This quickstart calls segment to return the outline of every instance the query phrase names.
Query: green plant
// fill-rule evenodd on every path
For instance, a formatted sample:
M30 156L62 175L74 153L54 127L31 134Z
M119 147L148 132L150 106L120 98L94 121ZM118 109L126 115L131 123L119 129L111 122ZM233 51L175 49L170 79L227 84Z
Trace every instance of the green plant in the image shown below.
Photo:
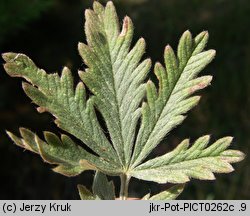
M67 176L75 176L86 170L92 170L96 171L91 193L83 186L78 186L81 199L115 199L115 195L113 183L108 181L106 175L117 176L121 177L120 199L127 199L129 182L131 177L159 183L174 183L178 185L151 197L149 193L142 199L151 199L160 200L176 198L182 191L186 182L193 178L204 180L215 180L214 173L227 173L233 170L231 164L240 161L244 158L244 154L239 151L226 149L232 141L232 137L223 137L208 147L210 136L203 136L196 140L190 148L188 139L181 142L174 150L156 158L144 162L152 151L174 127L182 123L185 118L184 114L197 104L200 98L199 96L190 96L195 92L208 86L212 80L211 76L196 77L212 60L216 54L214 50L203 51L208 41L208 32L203 32L193 38L190 32L186 31L180 39L176 56L170 45L166 46L164 54L165 68L159 63L155 63L154 72L159 82L159 88L151 81L144 83L151 67L151 60L140 61L145 51L145 41L141 39L130 49L133 33L133 25L129 17L125 17L121 31L120 31L118 18L112 2L108 2L105 8L99 2L94 2L93 10L86 10L85 31L88 45L79 42L79 52L88 68L84 72L79 70L79 75L82 81L74 88L73 80L70 70L65 67L60 77L57 73L49 74L38 68L25 54L9 53L2 54L5 61L4 68L10 76L22 77L28 81L23 83L23 88L25 92L38 107L38 112L49 112L53 114L57 126L80 140L91 149L93 153L91 153L75 143L68 135L61 134L61 138L50 132L44 132L45 142L28 129L20 128L22 139L7 131L11 139L18 145L33 152L40 154L44 161L57 165L53 170ZM96 116L96 110L100 113L105 123L102 127ZM103 127L107 127L109 135L105 134ZM85 86L89 89L90 95L86 94Z

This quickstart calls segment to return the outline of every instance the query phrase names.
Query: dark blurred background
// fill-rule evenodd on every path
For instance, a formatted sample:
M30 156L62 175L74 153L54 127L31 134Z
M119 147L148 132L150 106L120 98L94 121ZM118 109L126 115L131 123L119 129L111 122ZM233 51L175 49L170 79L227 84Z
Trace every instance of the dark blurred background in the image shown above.
M150 56L154 61L162 61L164 46L169 43L176 49L179 38L184 31L188 29L195 35L204 30L208 30L210 34L209 48L217 49L217 55L213 63L201 74L211 74L215 77L211 86L207 89L200 92L202 99L199 105L191 111L185 122L171 133L165 141L168 145L161 145L152 155L160 154L172 148L184 138L189 138L193 140L204 134L212 134L214 140L226 135L231 135L235 137L231 148L240 150L249 154L250 136L250 84L250 0L244 0L132 0L115 0L115 4L120 18L128 14L134 22L135 28L135 38L144 37L147 43L147 51L146 56ZM87 172L75 178L67 178L51 171L51 166L42 162L39 157L12 144L5 133L6 129L18 134L18 128L22 126L31 129L40 135L45 130L61 133L54 125L52 116L48 114L37 114L34 105L24 93L21 87L21 79L10 78L0 66L0 148L1 180L0 199L79 199L76 185L80 183L90 187L93 179L93 172ZM89 0L0 0L0 52L14 51L26 54L32 58L38 66L49 72L60 71L64 65L70 66L77 79L77 70L83 67L82 63L77 50L77 43L85 40L83 25L84 25L84 9L91 7L93 1ZM234 166L236 171L230 174L217 175L217 181L202 181L194 180L187 184L186 191L178 198L183 199L250 199L250 180L249 156L244 161ZM155 193L166 188L170 185L159 185L154 183L135 180L131 180L130 195L140 197L149 192ZM118 179L114 180L119 183Z

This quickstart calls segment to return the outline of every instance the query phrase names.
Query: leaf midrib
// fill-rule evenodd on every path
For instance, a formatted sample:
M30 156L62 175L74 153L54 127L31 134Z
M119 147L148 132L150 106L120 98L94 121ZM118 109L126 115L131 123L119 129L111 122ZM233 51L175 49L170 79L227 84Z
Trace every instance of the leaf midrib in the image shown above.
M112 76L112 83L114 91L115 100L116 108L118 116L118 122L120 130L119 133L122 140L122 149L120 153L123 155L121 155L119 154L119 150L115 148L116 151L121 164L123 167L124 169L125 167L125 160L124 143L124 139L122 133L122 126L120 112L120 107L118 102L117 93L117 87L115 82L114 71L113 65L114 63L112 59L111 55L110 40L109 42L108 38L104 22L102 21L104 20L100 20L105 31L104 30L105 36L106 37L108 44L107 42L108 52L108 57L111 63Z
M140 166L136 167L138 168L134 170L136 171L140 171L144 170L157 169L162 167L166 167L170 165L175 165L179 163L188 162L197 160L205 158L211 159L218 158L222 155L217 155L213 156L209 155L210 156L204 156L193 159L189 159L181 161L177 161L172 163L171 162L168 164L160 165L153 167L147 167L140 169ZM181 167L180 169L182 169ZM184 169L186 169L185 167Z

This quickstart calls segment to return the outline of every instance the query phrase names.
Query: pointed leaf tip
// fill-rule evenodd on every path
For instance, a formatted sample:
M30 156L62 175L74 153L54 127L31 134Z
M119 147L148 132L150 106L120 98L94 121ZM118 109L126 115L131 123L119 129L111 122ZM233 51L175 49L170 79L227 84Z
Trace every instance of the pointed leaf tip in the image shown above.
M207 41L209 37L209 35L208 31L204 31L202 32L195 37L196 42L199 42L203 40L204 38L205 40L206 41Z
M43 113L47 111L48 110L44 107L37 107L37 110L39 113Z
M25 146L22 141L22 139L16 136L12 133L8 131L6 131L6 133L9 137L16 145L20 147L25 148Z
M93 6L93 7L95 11L99 11L99 9L103 9L104 8L102 4L100 2L96 1L94 1Z
M12 61L11 60L15 59L15 57L19 54L11 52L6 52L8 53L4 53L3 52L2 57L6 62Z
M205 31L201 32L202 37L204 38L205 37L209 37L209 33L206 29Z
M200 82L195 85L194 85L189 89L190 93L193 93L197 91L205 88L209 85L210 85L213 78L212 76L206 76L202 77Z
M213 77L214 76L208 75L204 77L207 79L205 79L207 83L210 83L212 81Z
M12 133L10 131L6 130L5 129L6 134L11 138Z
M121 37L126 35L126 34L128 30L130 25L132 25L132 23L131 19L127 16L126 15L123 21L123 23L122 30L120 34Z
M156 62L155 65L156 70L158 68L163 68L162 64L160 62Z
M232 163L240 162L240 161L244 160L245 156L246 155L242 152L237 150L227 150L225 151L220 154L223 158L226 161Z
M84 186L79 184L77 186L81 200L95 200L95 196Z
M216 142L224 143L228 143L228 146L231 144L234 138L235 137L230 136L226 136L226 137L221 138Z
M191 42L192 38L192 33L188 30L186 30L182 35L180 39L180 41L185 40L187 40Z
M78 50L81 50L83 48L83 44L84 43L80 42L78 44Z
M57 136L53 133L48 131L44 131L44 133L43 131L44 137L47 143L51 143L49 144L54 145L56 146L57 145L61 147L62 143L58 137L59 136Z
M234 137L230 136L227 136L226 139L229 140L227 141L231 143L233 141Z
M182 34L185 35L192 35L190 31L191 30L187 30Z
M212 49L211 50L211 55L215 57L216 53L216 50Z
M145 39L142 37L137 41L141 44L139 45L145 46L146 44Z
M22 88L25 90L29 88L30 84L29 84L26 82L22 82Z
M172 47L168 44L165 48L165 53L171 51L169 50L173 51Z
M20 133L22 136L26 133L32 133L29 129L22 127L19 128Z
M239 161L245 160L244 159L246 156L247 155L242 152L237 150L234 150L235 152L235 155L237 155L239 159L238 159L237 163ZM233 151L233 150L232 150L232 151Z
M64 66L62 72L62 73L66 73L70 71L70 69L66 66Z
M107 7L111 7L110 6L114 7L114 5L112 1L108 1L107 3Z
M92 10L90 9L86 9L85 11L85 15L86 21L88 19L91 14Z
M149 193L145 195L144 195L141 200L149 200L150 196L150 193Z

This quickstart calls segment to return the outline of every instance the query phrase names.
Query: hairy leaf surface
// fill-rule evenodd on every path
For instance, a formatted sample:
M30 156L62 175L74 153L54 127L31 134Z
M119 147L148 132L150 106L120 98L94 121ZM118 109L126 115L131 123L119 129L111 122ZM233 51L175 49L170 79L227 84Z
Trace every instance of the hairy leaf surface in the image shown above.
M40 69L26 56L22 54L11 53L7 53L2 56L6 62L4 66L5 69L10 76L15 76L22 77L32 84L23 83L23 88L28 96L39 106L37 111L42 112L47 111L52 113L56 118L56 124L63 129L78 138L99 155L103 160L112 161L112 164L119 164L117 155L104 134L98 122L94 111L92 98L86 100L86 92L83 83L80 82L74 91L73 86L73 79L70 70L66 67L63 69L61 77L56 73L52 74L47 74L44 70Z
M143 82L150 68L151 64L151 60L146 60L140 63L141 58L145 51L145 43L144 39L140 39L130 51L133 34L133 25L129 17L125 17L121 33L119 29L119 23L115 9L110 1L104 9L99 3L94 2L94 10L87 10L85 14L86 20L85 29L88 45L81 43L79 45L79 52L88 68L85 72L80 72L80 77L94 95L94 100L98 109L104 117L113 144L121 162L125 167L130 159L135 133L136 125L141 112L139 106L144 95L145 91L145 85Z
M84 187L79 185L79 192L82 199L115 199L114 184L108 181L105 174L125 177L129 180L131 176L141 179L161 183L184 183L193 178L214 180L214 173L227 173L233 170L231 164L242 160L244 156L240 151L226 150L233 139L228 137L220 139L208 147L209 136L204 136L196 140L189 149L189 140L185 140L171 152L145 162L147 157L160 143L172 129L182 123L187 112L199 102L201 96L193 96L195 92L208 86L213 78L208 75L199 77L199 73L212 61L215 55L215 50L205 50L208 39L208 33L203 31L194 38L188 30L180 38L176 54L168 44L164 52L164 65L158 62L154 66L154 73L158 80L158 85L154 84L151 80L145 81L151 67L151 59L142 59L145 52L145 41L141 37L134 45L132 41L134 30L133 24L130 18L126 16L121 27L114 5L109 1L105 7L94 1L93 10L89 9L85 11L85 31L87 44L79 43L78 47L80 55L87 66L85 70L78 73L81 80L75 88L72 73L66 66L62 71L61 76L57 73L50 74L37 67L33 61L24 54L12 53L3 53L5 71L12 77L21 77L28 81L23 83L23 88L25 92L38 107L38 112L50 112L55 118L55 122L60 128L76 138L91 149L91 153L84 149L84 146L76 145L68 135L61 135L61 138L50 132L44 132L45 142L32 132L26 129L20 128L21 139L8 131L10 137L18 146L41 155L44 161L57 165L54 171L70 176L77 175L86 170L95 170L96 173L92 190L93 194ZM143 199L175 199L183 189L183 185L178 185L155 196L146 195ZM85 87L90 91L88 96ZM98 122L99 116L102 122Z
M214 58L215 52L214 50L203 51L208 39L208 35L207 32L203 32L193 39L190 32L186 31L182 36L179 43L177 57L170 46L166 47L164 55L166 69L160 63L156 63L154 71L159 81L159 91L153 82L149 81L147 84L147 102L142 105L142 117L141 126L136 141L135 148L132 160L133 168L143 161L150 152L156 147L169 131L181 123L185 118L184 114L197 104L200 98L199 96L189 97L196 91L205 87L210 84L212 77L210 76L204 76L196 78L199 72Z
M115 198L115 196L114 185L112 181L109 182L105 174L102 173L97 171L95 175L93 184L92 188L93 194L97 196L102 200L114 200Z
M45 162L58 165L58 166L53 169L54 171L62 174L68 176L73 176L77 175L86 170L95 170L99 169L109 173L113 174L114 167L113 169L108 162L98 159L100 158L89 153L81 147L75 144L71 138L66 135L61 135L61 139L54 134L50 132L44 132L44 135L46 142L42 140L35 134L31 131L21 127L20 132L22 139L16 136L10 132L7 132L9 136L17 145L40 155Z
M189 149L189 140L187 139L181 143L172 151L164 155L148 161L142 164L132 171L131 175L137 178L150 181L154 181L160 183L183 183L188 182L190 178L194 178L204 180L211 180L215 179L213 172L214 173L228 173L233 171L233 167L229 164L232 163L239 162L244 158L244 154L239 151L233 150L226 150L232 141L232 137L225 137L218 140L214 143L208 147L206 147L209 141L210 136L203 136L195 141L193 145Z

